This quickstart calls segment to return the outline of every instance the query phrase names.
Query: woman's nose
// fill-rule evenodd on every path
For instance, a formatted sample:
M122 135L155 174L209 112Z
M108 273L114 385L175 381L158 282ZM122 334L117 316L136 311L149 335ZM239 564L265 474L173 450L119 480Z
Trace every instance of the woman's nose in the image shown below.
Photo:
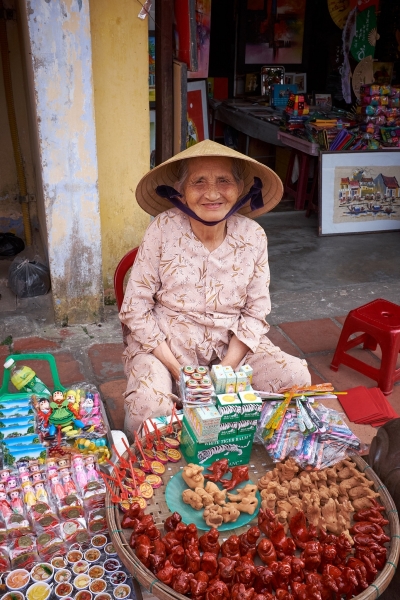
M208 198L213 200L216 199L220 197L220 193L218 189L218 185L217 184L209 183L206 190L205 195Z

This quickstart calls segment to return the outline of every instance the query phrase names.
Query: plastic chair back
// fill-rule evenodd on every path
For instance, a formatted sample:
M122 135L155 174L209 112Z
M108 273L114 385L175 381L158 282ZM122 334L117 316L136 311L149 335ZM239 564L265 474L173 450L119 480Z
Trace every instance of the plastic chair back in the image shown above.
M120 261L116 268L114 275L114 288L118 311L120 311L123 301L124 295L124 291L123 286L125 277L128 271L132 266L136 258L138 250L138 246L128 252Z

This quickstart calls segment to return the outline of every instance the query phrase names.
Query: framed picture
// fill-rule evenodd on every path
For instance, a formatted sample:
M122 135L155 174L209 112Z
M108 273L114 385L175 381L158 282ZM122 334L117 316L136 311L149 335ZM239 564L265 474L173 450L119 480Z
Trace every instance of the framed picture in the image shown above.
M245 29L245 52L244 63L248 65L253 64L289 64L294 65L302 63L303 46L306 0L276 0L264 3L253 0L246 5L246 17L243 25Z
M149 102L155 102L155 31L149 32L148 41L149 65Z
M187 87L187 127L186 148L199 142L209 138L208 122L207 97L206 80L201 80L203 81L188 82Z
M327 93L322 93L314 92L313 97L313 104L317 107L323 109L330 110L332 107L332 98L331 94Z
M208 77L209 64L210 42L211 12L211 0L196 0L196 23L195 21L196 29L197 64L197 69L190 68L187 75L189 79L191 78L196 79Z
M295 73L294 76L292 83L297 85L297 89L298 93L306 93L307 89L307 77L306 73Z
M154 168L155 164L155 146L156 142L155 131L155 110L153 109L149 111L150 115L150 169Z
M294 82L295 73L285 72L284 77L284 82L282 82L286 85L292 85Z
M196 0L174 0L174 13L175 17L174 30L175 52L175 56L180 62L184 62L190 70L196 71L198 67L197 45L196 38Z
M320 159L319 231L319 235L330 235L375 232L394 230L400 230L400 150L395 150L333 152L321 152Z
M174 113L173 118L173 153L176 154L180 152L186 148L187 122L187 64L174 59L173 64L173 109Z

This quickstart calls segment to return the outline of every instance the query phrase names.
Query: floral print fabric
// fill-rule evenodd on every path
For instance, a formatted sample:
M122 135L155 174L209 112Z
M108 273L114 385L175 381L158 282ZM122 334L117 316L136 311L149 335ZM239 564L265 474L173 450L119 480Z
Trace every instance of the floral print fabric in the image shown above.
M172 392L172 382L167 370L150 352L165 340L180 364L207 365L221 360L226 353L232 332L250 348L243 362L251 363L263 357L263 376L256 377L264 390L275 389L294 383L305 384L309 377L305 362L281 352L266 338L269 327L265 319L271 308L269 293L269 272L266 234L257 223L241 215L233 215L227 221L227 234L221 245L210 253L192 232L188 217L175 208L157 216L147 230L132 269L119 317L129 331L126 338L127 346L123 357L128 383L125 399L125 428L128 433L137 428L149 416L169 413L174 396ZM275 365L273 370L268 367L269 363Z

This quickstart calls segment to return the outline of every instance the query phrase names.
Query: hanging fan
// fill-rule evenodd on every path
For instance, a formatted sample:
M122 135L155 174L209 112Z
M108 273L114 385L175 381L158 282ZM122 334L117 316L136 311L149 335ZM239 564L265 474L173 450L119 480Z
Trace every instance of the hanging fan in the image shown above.
M368 56L359 62L355 68L353 72L352 79L352 86L355 96L360 100L360 86L366 84L374 82L373 67L373 60L372 56Z
M331 17L335 24L342 30L346 22L351 9L351 0L327 0L328 8Z

